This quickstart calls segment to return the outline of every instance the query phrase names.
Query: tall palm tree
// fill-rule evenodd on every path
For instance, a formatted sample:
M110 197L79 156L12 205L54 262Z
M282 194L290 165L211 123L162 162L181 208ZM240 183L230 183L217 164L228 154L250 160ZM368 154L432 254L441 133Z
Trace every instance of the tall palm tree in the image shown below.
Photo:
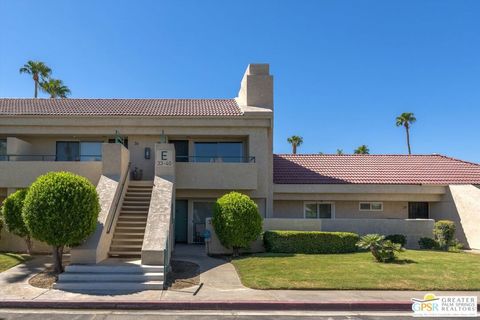
M399 116L396 119L396 125L397 127L402 126L404 126L406 130L406 134L408 150L409 155L411 155L410 137L409 130L411 125L416 122L416 117L415 119L414 113L408 112L407 113L403 113Z
M34 91L34 97L37 98L38 96L38 88L40 81L44 82L47 81L51 73L51 69L42 62L38 61L32 61L30 60L22 67L19 70L20 73L25 73L31 75L34 81L35 88Z
M40 83L42 91L46 92L46 93L50 94L50 98L67 98L67 97L71 92L69 88L63 84L62 80L54 79L48 79L50 80Z
M356 149L354 150L354 154L369 154L370 152L370 150L367 145L362 145L360 146Z
M292 145L292 153L295 154L297 153L297 147L301 145L303 142L303 138L299 136L295 136L295 135L290 137L286 140Z

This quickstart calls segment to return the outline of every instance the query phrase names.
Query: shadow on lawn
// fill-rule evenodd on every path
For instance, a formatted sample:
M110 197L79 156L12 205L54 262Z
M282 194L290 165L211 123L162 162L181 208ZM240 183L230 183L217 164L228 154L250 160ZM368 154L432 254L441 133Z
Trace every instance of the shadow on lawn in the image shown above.
M409 259L396 259L396 260L388 262L386 262L384 263L391 264L397 264L401 265L408 264L417 264L417 262L413 260Z

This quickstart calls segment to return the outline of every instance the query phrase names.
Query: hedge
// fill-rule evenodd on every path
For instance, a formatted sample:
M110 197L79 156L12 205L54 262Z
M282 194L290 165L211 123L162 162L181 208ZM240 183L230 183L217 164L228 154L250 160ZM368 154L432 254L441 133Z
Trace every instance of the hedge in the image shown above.
M268 252L279 253L294 253L323 254L346 253L358 251L356 244L360 238L358 234L347 232L327 232L305 231L284 231L272 230L264 232L264 241L265 247Z

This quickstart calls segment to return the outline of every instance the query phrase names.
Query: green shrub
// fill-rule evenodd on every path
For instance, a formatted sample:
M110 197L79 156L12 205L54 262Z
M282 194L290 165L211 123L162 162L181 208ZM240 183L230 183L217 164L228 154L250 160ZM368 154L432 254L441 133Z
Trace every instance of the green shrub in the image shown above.
M389 240L394 243L400 244L403 247L405 247L406 243L407 243L406 236L401 234L393 234L385 237L385 240Z
M457 240L459 239L456 239L452 241L448 248L448 251L451 252L461 252L461 251L464 247L464 245Z
M437 243L434 239L426 237L421 237L418 242L420 249L432 250L437 248Z
M367 234L360 239L356 244L359 248L363 249L367 249L371 252L375 259L379 262L393 262L396 258L395 252L399 252L403 250L401 245L385 239L385 236L377 234Z
M27 193L27 189L21 189L11 194L4 200L2 208L2 213L3 219L7 228L9 232L25 239L28 254L31 254L32 243L29 230L25 224L22 214L23 207L25 198Z
M43 241L52 246L53 252L55 272L63 272L62 257L64 246L74 246L84 241L95 230L100 209L99 200L95 187L86 178L67 172L51 172L39 177L31 186L26 196L22 213L26 224L33 238Z
M444 220L440 220L435 223L434 230L434 236L439 248L443 250L448 250L455 238L454 239L456 229L454 221Z
M356 244L360 237L357 234L348 232L327 232L305 231L282 231L272 230L264 232L264 241L265 247L268 252L281 253L296 253L319 254L328 254L353 252L357 251Z
M236 192L231 192L223 196L216 201L213 214L212 221L213 226L218 237L223 246L227 248L233 248L233 255L237 256L240 248L248 248L252 241L255 241L262 234L262 219L258 211L257 204L246 195Z

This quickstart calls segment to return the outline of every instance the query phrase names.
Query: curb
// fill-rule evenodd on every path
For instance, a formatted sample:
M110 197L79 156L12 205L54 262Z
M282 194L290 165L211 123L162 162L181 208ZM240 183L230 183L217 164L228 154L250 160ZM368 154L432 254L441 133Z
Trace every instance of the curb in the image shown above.
M412 306L411 302L391 302L387 301L363 302L302 302L280 301L175 301L48 301L36 300L32 301L18 300L6 300L0 302L0 308L46 309L89 309L140 310L225 310L274 311L411 311Z

